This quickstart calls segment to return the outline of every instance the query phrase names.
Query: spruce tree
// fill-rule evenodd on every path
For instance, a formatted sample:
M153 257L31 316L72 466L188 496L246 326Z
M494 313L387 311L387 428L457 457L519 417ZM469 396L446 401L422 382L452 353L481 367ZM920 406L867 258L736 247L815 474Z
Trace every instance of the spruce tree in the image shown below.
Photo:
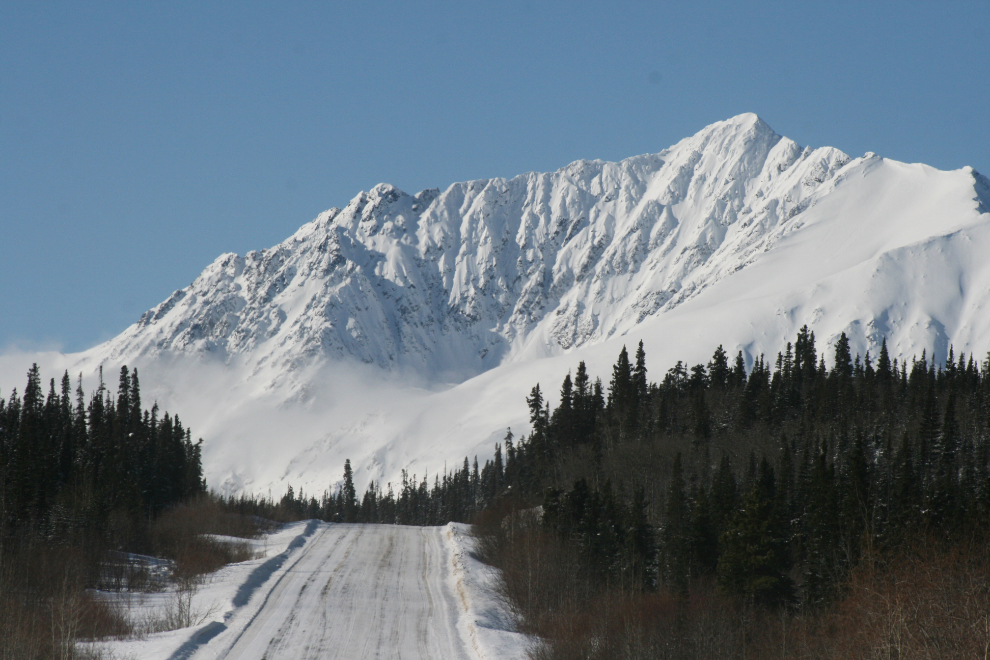
M774 482L772 470L764 459L757 481L746 497L741 510L736 514L730 527L721 538L722 553L717 566L719 585L729 593L745 597L760 605L772 607L787 605L795 602L795 589L793 581L788 574L790 567L787 539L782 536L774 503Z
M635 407L645 405L648 393L647 370L645 363L645 352L643 343L641 339L638 345L635 356L635 365L632 371L632 388L634 395Z
M747 376L744 358L741 349L737 354L732 371L731 378L731 382L734 387L743 387L747 381Z
M622 439L633 430L636 408L636 391L633 384L632 369L626 348L624 345L613 368L612 377L609 386L606 407L615 428L615 435Z
M843 331L837 341L835 347L833 375L846 380L851 379L853 372L852 358L849 345L849 340Z
M625 544L633 577L639 581L643 588L648 590L656 587L656 548L654 531L647 514L647 504L643 487L639 485L634 492L632 502L629 508L626 524L627 535Z
M713 354L713 356L708 366L708 374L711 385L716 388L721 389L727 385L731 376L731 372L728 364L727 357L722 345L719 345Z
M560 390L560 404L551 417L550 425L557 442L567 448L577 443L574 435L575 417L573 387L569 372L565 377Z
M661 528L661 541L664 577L679 593L686 595L691 564L690 521L690 513L683 473L681 454L677 452L671 470L671 478L664 509L663 524Z
M887 348L886 339L884 336L877 364L877 377L885 384L890 382L894 373L892 367Z
M344 464L343 485L341 492L342 498L342 504L341 508L343 513L344 522L351 523L356 522L357 514L357 505L356 492L353 480L353 471L349 459L346 459Z

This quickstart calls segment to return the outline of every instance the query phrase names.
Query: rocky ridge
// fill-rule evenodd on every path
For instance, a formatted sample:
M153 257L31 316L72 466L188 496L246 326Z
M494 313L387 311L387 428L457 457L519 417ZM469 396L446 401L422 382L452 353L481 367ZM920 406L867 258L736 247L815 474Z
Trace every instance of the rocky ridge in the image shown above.
M834 148L807 149L775 133L755 115L746 114L712 125L660 153L633 157L619 162L577 161L555 172L464 182L411 195L385 183L357 195L345 207L327 210L279 245L245 255L222 254L189 286L174 293L106 347L107 359L122 360L163 351L204 352L228 360L244 354L257 365L272 363L289 370L316 359L350 357L385 368L401 367L460 381L509 360L550 354L598 342L685 302L728 275L744 268L785 234L801 226L801 213L829 194L844 173L874 156L854 160Z

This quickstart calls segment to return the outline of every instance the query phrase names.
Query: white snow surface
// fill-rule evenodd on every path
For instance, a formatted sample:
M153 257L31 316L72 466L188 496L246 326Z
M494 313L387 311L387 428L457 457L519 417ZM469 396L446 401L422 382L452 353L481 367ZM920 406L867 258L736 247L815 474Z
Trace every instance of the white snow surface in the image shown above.
M196 278L115 338L82 354L8 354L0 359L0 386L21 387L27 367L36 360L48 374L83 373L90 390L101 365L112 388L121 363L139 367L144 398L177 413L204 441L204 461L208 485L229 492L283 492L289 483L314 495L339 482L345 457L351 459L360 488L371 479L397 484L402 468L421 476L459 465L464 456L487 458L509 425L517 433L528 431L524 396L537 381L553 402L558 383L581 360L605 382L621 346L644 341L651 376L656 380L677 361L706 362L720 343L731 356L741 349L749 363L763 352L771 358L808 323L827 357L840 332L848 333L854 351L876 353L884 337L893 356L910 358L925 349L941 361L949 350L985 355L990 340L990 181L970 168L947 172L867 154L854 159L836 149L801 147L749 113L709 126L664 151L616 162L578 161L554 172L466 182L410 195L384 183L317 217L279 245L256 253L222 255Z
M281 531L253 544L268 551L266 557L228 566L210 577L193 597L192 610L198 620L193 627L103 645L116 657L132 657L144 660L269 659L345 658L349 660L368 658L478 660L523 660L531 638L512 631L514 620L493 592L494 572L471 556L474 541L465 525L452 524L442 527L331 524L311 521L286 525ZM165 606L172 593L131 596L135 617Z

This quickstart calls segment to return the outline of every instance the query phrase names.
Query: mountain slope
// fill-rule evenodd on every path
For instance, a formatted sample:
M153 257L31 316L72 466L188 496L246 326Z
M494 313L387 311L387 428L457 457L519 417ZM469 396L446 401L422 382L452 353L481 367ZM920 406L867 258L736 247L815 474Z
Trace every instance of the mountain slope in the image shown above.
M448 373L459 379L482 372L523 351L537 335L551 352L582 346L631 328L650 315L674 307L745 264L803 210L827 193L833 178L851 159L835 149L806 150L777 135L755 115L744 115L711 126L663 152L614 163L581 160L555 172L454 184L442 193L430 189L412 197L385 183L357 196L344 209L331 209L276 247L244 256L222 254L191 286L175 293L107 347L113 358L170 350L210 352L225 358L249 353L258 365L271 361L290 368L318 357L353 357L382 367L407 366L433 374Z
M219 257L193 283L150 311L120 336L83 354L52 359L90 372L98 365L140 364L154 395L193 416L188 420L209 440L205 453L208 480L232 488L283 488L286 481L322 490L349 456L365 478L395 479L401 467L435 470L467 454L487 455L507 424L524 431L524 395L537 380L549 391L580 358L603 377L622 344L645 340L651 369L664 370L677 360L705 361L718 343L751 358L776 351L806 322L815 331L822 351L844 330L858 351L875 350L884 336L895 355L909 356L927 348L941 360L951 342L965 352L990 348L990 184L969 167L952 173L886 160L871 154L853 159L833 148L802 148L749 113L710 126L664 151L612 163L581 160L555 172L461 183L411 196L385 183L355 197L345 208L328 210L271 250Z

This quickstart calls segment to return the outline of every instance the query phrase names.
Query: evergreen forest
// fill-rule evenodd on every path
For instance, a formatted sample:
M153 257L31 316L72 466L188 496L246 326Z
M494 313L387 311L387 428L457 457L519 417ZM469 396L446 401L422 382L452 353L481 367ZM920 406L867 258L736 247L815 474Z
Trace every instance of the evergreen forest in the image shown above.
M807 326L773 358L729 356L720 345L706 364L677 363L655 380L649 379L644 345L620 353L605 384L581 363L563 378L553 406L539 383L520 395L529 408L529 435L506 434L484 466L467 458L455 470L423 476L403 474L399 484L372 484L359 496L349 460L339 486L314 495L290 488L280 500L249 495L209 500L236 520L320 518L327 521L423 525L474 523L479 557L500 569L499 590L519 617L521 629L539 636L534 659L753 657L834 657L966 657L990 642L990 632L980 631L990 607L990 360L949 352L941 362L925 353L909 360L891 359L884 341L875 355L853 356L844 333L825 356ZM154 545L154 523L204 493L200 447L176 415L143 409L137 371L122 367L115 396L102 381L89 398L67 375L45 387L35 365L23 390L0 402L0 570L24 561L26 550L96 543L90 564L98 567L108 551L173 548L174 544Z
M202 474L200 441L195 441L178 416L143 407L138 372L122 366L115 395L104 383L101 370L97 388L87 397L78 378L74 386L68 374L48 382L47 392L38 365L32 365L22 394L15 389L6 399L0 396L0 658L31 659L101 657L100 651L87 652L76 642L134 634L134 622L108 601L95 596L93 590L162 589L130 552L168 558L175 578L191 579L236 558L237 552L203 538L203 532L231 532L197 524L210 504ZM223 518L218 511L212 521Z
M358 501L349 462L345 466L343 487L318 499L289 490L281 503L305 516L344 521L427 525L469 521L508 494L542 508L543 524L580 550L585 571L601 580L654 589L663 584L683 591L691 581L710 576L729 591L770 606L823 603L865 551L889 549L925 531L951 537L985 528L990 517L990 367L951 350L943 366L923 355L908 362L889 359L885 340L876 356L852 356L844 333L836 343L831 371L816 350L814 333L805 328L772 362L760 355L748 372L741 352L731 361L720 345L708 363L688 367L679 361L658 383L648 381L642 342L631 360L624 347L615 364L607 386L590 378L583 362L561 382L557 408L552 409L538 384L526 396L533 432L515 442L511 430L483 468L465 458L460 470L419 480L405 476L395 492L373 483Z
M754 636L754 620L818 622L845 605L865 571L884 575L934 549L942 554L910 573L944 569L944 557L974 550L978 566L967 569L978 593L971 600L990 606L990 582L974 576L987 575L987 531L990 526L990 360L949 352L943 363L923 353L909 361L890 358L885 340L876 355L852 356L844 333L828 357L818 351L814 334L806 327L771 360L759 355L748 370L742 352L731 358L720 345L706 364L675 364L656 381L649 380L642 342L631 357L623 347L606 384L588 374L583 362L563 378L554 408L538 383L528 394L531 434L517 439L510 431L483 467L466 459L458 470L419 479L405 475L395 491L372 483L360 500L355 494L350 465L345 466L344 487L318 498L289 492L279 505L328 520L429 525L453 521L476 522L481 554L502 570L503 590L531 630L550 640L537 657L705 657L698 647L672 647L698 603L723 602L715 610L742 612L724 635L726 657L737 657L740 641ZM663 642L648 627L633 635L649 652L621 654L598 640L581 647L576 640L596 626L566 622L597 620L597 610L613 596L636 614L621 614L623 630L634 629L665 606L673 607L676 631L664 627ZM631 648L626 633L616 636L618 647Z
M112 519L154 518L166 508L205 490L201 462L201 440L193 443L190 430L183 427L179 417L161 413L156 405L143 410L138 373L122 366L115 398L104 383L101 368L98 387L87 399L79 378L74 389L67 371L58 384L51 378L46 395L38 366L34 365L27 374L27 383L21 396L15 388L7 400L0 399L0 537L32 535L48 538L67 539L90 528L104 529Z

